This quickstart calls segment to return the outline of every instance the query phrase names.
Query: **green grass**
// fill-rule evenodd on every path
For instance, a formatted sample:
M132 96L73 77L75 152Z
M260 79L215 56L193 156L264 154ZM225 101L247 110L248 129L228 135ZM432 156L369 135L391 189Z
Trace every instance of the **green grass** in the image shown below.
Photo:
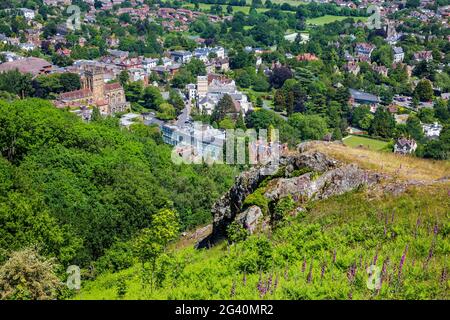
M358 147L362 146L363 147L372 150L381 150L385 148L388 144L388 142L383 141L354 135L350 135L343 139L344 144L351 147Z
M250 10L250 6L232 6L233 8L233 13L240 12L244 12L242 13L248 14ZM199 4L200 11L205 11L209 13L211 8L212 4L200 3ZM194 9L194 4L190 3L186 3L183 7L190 9ZM227 5L222 5L222 9L223 9L222 13L227 15ZM263 12L268 10L269 9L263 8L256 8L257 12Z
M348 18L352 18L356 21L360 20L364 22L365 21L367 21L367 17L359 17L343 16L325 15L325 16L314 18L307 19L306 21L308 24L321 26L330 23L337 21L341 21L346 19Z

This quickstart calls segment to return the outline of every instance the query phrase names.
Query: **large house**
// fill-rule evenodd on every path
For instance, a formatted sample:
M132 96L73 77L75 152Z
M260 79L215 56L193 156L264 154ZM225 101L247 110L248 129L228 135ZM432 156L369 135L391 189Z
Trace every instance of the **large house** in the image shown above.
M432 124L424 124L422 125L424 133L427 138L435 138L439 137L441 130L442 132L443 126L436 122Z
M375 112L379 103L380 103L380 98L377 96L372 94L357 90L353 89L349 89L350 97L350 101L349 101L352 106L356 107L360 105L369 105L371 109L371 112Z
M43 59L32 57L25 58L0 64L0 73L13 70L17 70L20 72L25 74L28 73L35 77L42 74L49 74L52 70L52 64L49 62Z
M370 61L370 58L373 51L376 48L375 45L373 45L369 43L358 43L357 45L356 43L355 51L357 55L361 61Z
M399 139L398 139L395 145L394 146L394 151L395 153L404 154L410 154L414 152L417 148L417 144L415 140L413 139L408 139L403 137Z
M103 70L100 68L92 68L84 71L81 78L82 89L60 94L55 104L59 107L69 107L94 106L98 107L101 113L109 115L118 112L123 112L128 110L130 105L126 100L124 90L120 83L105 83Z
M419 62L424 61L428 62L432 60L433 59L432 52L433 51L420 51L415 53L414 53L413 57L414 61Z
M213 74L209 74L206 76L197 76L197 100L199 109L211 115L215 107L222 97L226 94L230 95L235 105L235 113L238 115L241 111L244 116L252 107L252 105L247 96L238 90L236 86L235 81L223 75Z

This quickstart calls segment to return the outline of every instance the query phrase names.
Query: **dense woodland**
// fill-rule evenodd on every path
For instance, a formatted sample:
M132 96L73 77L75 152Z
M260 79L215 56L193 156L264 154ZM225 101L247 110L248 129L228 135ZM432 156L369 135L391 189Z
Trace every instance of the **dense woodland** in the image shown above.
M38 100L23 100L11 102L0 101L0 148L2 157L0 163L0 236L1 246L0 259L3 263L10 252L31 245L37 245L43 254L56 257L61 264L73 263L86 266L103 255L116 244L130 239L141 229L150 226L153 214L164 208L172 210L179 216L180 231L210 221L210 206L232 183L236 171L233 167L216 165L211 167L205 165L193 166L173 164L170 157L171 148L162 144L159 134L154 129L137 124L129 132L120 130L116 118L105 119L86 124L71 113L55 109L49 102Z

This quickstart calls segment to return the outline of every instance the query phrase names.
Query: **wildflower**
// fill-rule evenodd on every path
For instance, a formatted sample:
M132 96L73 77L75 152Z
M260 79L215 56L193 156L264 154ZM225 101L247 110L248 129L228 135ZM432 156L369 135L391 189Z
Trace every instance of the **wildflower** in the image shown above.
M414 237L417 237L418 232L418 228L419 228L421 222L420 217L418 217L416 223L416 227L414 233Z
M266 292L268 291L272 293L271 287L272 285L272 274L270 274L267 280L266 288Z
M231 291L231 297L233 298L235 296L236 288L236 282L237 281L233 280Z
M437 236L438 232L438 226L439 225L435 224L434 229L433 231L435 236Z
M352 283L353 282L356 275L356 269L357 271L356 263L353 263L349 268L347 272L347 276L350 283Z
M440 283L443 284L446 282L447 278L447 269L445 266L442 270L440 279Z
M333 256L333 263L337 262L336 261L336 249L334 249Z
M279 275L280 274L276 273L276 276L273 289L276 290L276 289L278 285L279 279Z
M246 276L246 272L244 272L242 282L243 280L243 285L246 286L247 279Z
M375 254L375 255L373 259L373 263L371 264L376 265L378 257L378 247Z
M301 268L302 274L306 269L306 258L304 258L304 260L302 264L302 270Z
M321 278L325 277L324 276L325 271L326 267L326 263L325 262L322 264L321 273Z
M407 244L401 258L398 271L398 278L400 278L402 273L402 269L406 258L406 254L408 249L408 245Z
M285 272L284 271L284 276L285 280L288 280L288 265L286 265Z
M420 217L418 217L416 223L416 228L418 228L419 227L421 222Z
M260 294L261 299L263 296L264 298L265 292L266 294L266 289L264 285L263 284L262 277L262 273L260 273L259 282L258 280L257 288Z
M307 282L310 283L312 280L312 274L313 262L314 258L312 258L310 266L309 271L307 278Z

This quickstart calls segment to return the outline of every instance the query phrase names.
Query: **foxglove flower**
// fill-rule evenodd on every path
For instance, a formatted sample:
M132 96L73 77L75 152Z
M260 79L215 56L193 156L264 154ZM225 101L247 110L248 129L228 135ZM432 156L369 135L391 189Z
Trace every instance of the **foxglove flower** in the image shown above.
M236 288L236 283L234 279L233 281L231 291L231 297L233 298L235 296Z
M279 279L279 275L280 274L276 273L276 276L274 284L274 289L275 291L278 285Z
M307 281L309 284L312 280L312 271L314 258L312 258L310 266L308 275L307 276Z
M407 244L401 258L398 270L398 277L400 280L402 273L402 271L406 257L406 255L408 250L408 246Z
M442 270L441 274L440 281L441 284L445 284L447 279L447 269L445 266Z

